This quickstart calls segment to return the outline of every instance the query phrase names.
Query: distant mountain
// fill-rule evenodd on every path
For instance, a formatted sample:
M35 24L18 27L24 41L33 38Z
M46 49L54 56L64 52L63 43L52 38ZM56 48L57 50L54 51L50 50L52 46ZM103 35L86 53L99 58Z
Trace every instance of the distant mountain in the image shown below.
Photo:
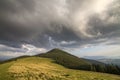
M120 56L111 57L101 56L85 56L82 58L86 58L86 59L98 61L102 63L109 64L117 65L120 66ZM93 61L93 62L94 62L95 61Z
M0 63L4 63L12 61L16 61L18 59L27 58L25 57L30 57L32 56L25 55L24 56L14 57L16 58L11 57L7 58L7 57L0 58Z
M120 66L120 59L101 59L97 60L99 61L106 64L112 64Z
M3 61L10 59L12 58L10 57L4 56L0 56L0 62Z
M97 60L107 58L104 56L85 56L82 58L88 59Z

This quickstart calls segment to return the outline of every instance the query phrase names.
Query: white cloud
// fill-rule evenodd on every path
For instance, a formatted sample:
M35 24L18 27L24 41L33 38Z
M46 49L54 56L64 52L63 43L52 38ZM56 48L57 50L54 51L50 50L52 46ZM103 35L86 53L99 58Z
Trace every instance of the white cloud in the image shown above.
M40 48L33 46L35 45L26 44L22 44L21 48L15 48L4 45L0 45L0 56L14 57L25 55L33 55L46 52L47 50L44 48Z
M91 26L88 25L89 19L89 17L95 14L101 15L100 16L100 18L107 18L105 16L107 15L107 11L105 10L107 10L111 7L110 4L112 4L114 0L91 0L91 2L89 2L89 1L82 5L79 6L81 7L77 9L72 16L73 20L72 18L74 27L73 30L74 30L78 33L76 34L81 37L80 33L81 35L82 33L82 37L91 37L89 38L95 37L100 35L95 34L97 35L93 35L87 32L89 31L86 30L90 29Z
M75 41L61 41L60 44L65 45L75 44L77 42Z
M34 46L30 44L23 44L21 48L21 49L25 49L27 51L24 53L28 54L32 54L31 55L39 53L42 53L48 51L44 48L39 48Z

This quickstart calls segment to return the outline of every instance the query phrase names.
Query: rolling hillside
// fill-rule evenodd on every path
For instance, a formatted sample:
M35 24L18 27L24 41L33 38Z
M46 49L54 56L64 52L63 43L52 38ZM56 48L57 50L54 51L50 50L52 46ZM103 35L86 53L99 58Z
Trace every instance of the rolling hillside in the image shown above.
M55 61L51 59L38 57L27 57L25 58L20 58L13 61L10 61L3 64L0 64L0 80L120 80L120 76L108 74L102 73L93 72L87 71L77 70L69 69L55 63Z
M112 65L110 65L100 62L93 60L86 59L82 58L79 58L66 52L59 49L54 49L46 53L35 55L41 57L50 58L56 61L54 62L57 63L71 69L85 70L90 71L101 72L105 73L116 74L120 75L120 68L116 66Z

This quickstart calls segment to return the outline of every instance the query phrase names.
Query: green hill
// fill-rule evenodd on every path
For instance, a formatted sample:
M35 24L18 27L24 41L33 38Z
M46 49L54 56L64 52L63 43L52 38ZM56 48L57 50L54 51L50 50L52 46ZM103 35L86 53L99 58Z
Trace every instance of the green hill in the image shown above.
M28 57L24 58L20 58L13 61L6 62L2 64L0 64L0 80L120 80L120 76L108 74L102 73L92 72L88 71L76 70L66 68L58 64L56 64L54 60L48 58L34 57Z
M105 64L94 60L85 59L83 58L79 58L66 52L59 49L54 49L46 53L35 55L41 57L50 58L54 60L55 60L55 62L68 68L72 69L85 70L90 71L101 72L105 73L118 74L120 75L120 68L118 66Z
M37 55L37 56L49 58L54 59L56 62L57 63L69 68L74 69L91 70L89 69L91 69L91 65L93 64L97 64L104 65L104 64L97 61L89 60L87 59L79 58L66 52L59 49L54 49L50 51L49 52Z

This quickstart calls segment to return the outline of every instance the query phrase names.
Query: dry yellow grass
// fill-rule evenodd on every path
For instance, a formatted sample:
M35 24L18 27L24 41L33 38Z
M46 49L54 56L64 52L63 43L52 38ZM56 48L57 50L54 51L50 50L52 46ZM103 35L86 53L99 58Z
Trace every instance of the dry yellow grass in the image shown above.
M23 80L24 77L24 80L36 80L40 79L45 80L51 79L50 80L54 78L56 79L58 78L62 79L65 77L60 75L63 73L64 74L62 70L61 70L56 67L58 65L53 64L50 62L46 62L47 58L46 60L44 59L40 58L38 62L35 61L35 63L33 63L29 61L25 61L25 58L24 61L20 60L16 62L10 67L8 71L11 76L15 78L17 80ZM31 60L33 60L32 57Z

